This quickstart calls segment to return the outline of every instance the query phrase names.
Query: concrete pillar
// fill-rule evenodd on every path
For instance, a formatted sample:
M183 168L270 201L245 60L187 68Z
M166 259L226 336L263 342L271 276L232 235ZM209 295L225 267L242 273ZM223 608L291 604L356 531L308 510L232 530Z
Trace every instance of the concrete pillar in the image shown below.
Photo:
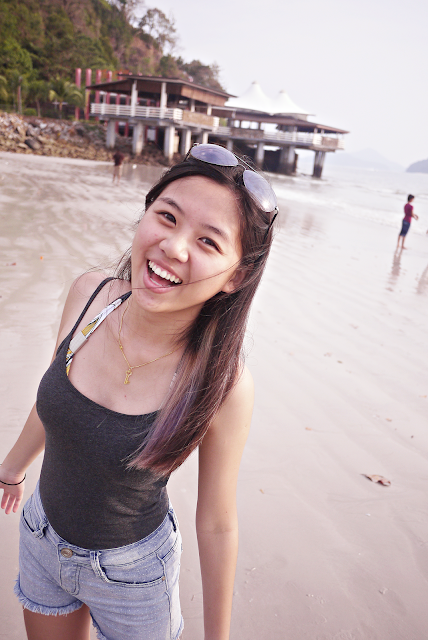
M199 144L207 144L208 142L208 138L209 132L202 132L198 135L197 140Z
M173 156L174 151L175 131L175 126L169 126L165 128L164 145L164 153L165 157L171 160Z
M231 139L227 139L226 146L226 147L229 151L233 152L233 140Z
M106 143L107 148L112 150L115 146L115 139L116 135L115 126L116 124L114 119L110 119L107 124Z
M135 116L135 107L137 106L138 96L137 85L137 81L134 80L131 91L131 117Z
M112 80L112 71L108 71L107 74L107 82L111 82ZM110 93L108 92L106 93L105 102L106 104L110 104Z
M191 112L195 112L195 101L194 99L190 99L190 110Z
M191 130L189 129L184 129L181 131L180 150L180 154L184 157L189 150L191 146Z
M167 97L166 86L166 82L162 82L161 85L160 104L160 108L166 108L167 106Z
M90 91L86 89L85 94L85 120L89 120L90 110ZM85 86L87 86L91 84L92 73L92 69L86 69Z
M116 95L116 105L119 106L120 106L121 101L121 97L119 93L117 94ZM117 120L115 130L117 135L119 132L119 120Z
M144 145L144 127L142 122L134 122L133 129L132 152L135 155L140 155Z
M207 115L212 115L212 105L208 104L207 107Z
M255 157L255 162L257 166L261 169L263 168L264 157L265 151L263 142L259 141L257 144L256 152Z
M294 167L295 149L294 145L289 147L285 147L281 148L279 167L279 172L288 175L292 175Z
M316 151L315 153L314 166L313 173L313 177L320 178L321 178L322 174L325 156L325 152L323 151Z
M129 135L129 119L126 120L124 136L125 137L127 138ZM126 105L129 105L130 103L130 98L127 94L126 96Z

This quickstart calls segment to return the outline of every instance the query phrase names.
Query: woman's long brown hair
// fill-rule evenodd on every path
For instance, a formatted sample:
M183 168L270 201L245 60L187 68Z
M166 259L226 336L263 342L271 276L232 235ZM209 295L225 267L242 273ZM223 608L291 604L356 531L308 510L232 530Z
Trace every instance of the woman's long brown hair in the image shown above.
M133 468L150 468L156 475L166 476L179 467L196 447L200 444L214 417L241 374L243 365L243 343L250 307L264 270L272 241L271 214L261 210L243 185L242 178L243 167L217 167L197 160L189 159L170 168L146 196L146 210L170 183L178 179L196 175L206 177L230 188L237 199L238 210L240 218L240 237L242 258L238 269L243 269L245 274L242 282L236 290L229 294L221 292L206 301L198 317L180 338L186 346L178 367L174 382L146 438L129 463ZM130 281L132 256L129 252L122 257L116 272L117 277Z

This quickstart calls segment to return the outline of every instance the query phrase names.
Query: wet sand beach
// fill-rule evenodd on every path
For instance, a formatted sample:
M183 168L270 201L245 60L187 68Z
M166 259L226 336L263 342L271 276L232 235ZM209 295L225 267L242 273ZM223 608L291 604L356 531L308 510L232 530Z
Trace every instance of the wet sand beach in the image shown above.
M281 177L273 178L280 197L280 224L268 268L253 308L247 339L248 365L256 382L256 401L252 427L241 468L238 492L240 539L231 640L424 640L428 635L428 507L426 495L428 476L428 400L426 311L428 298L428 209L422 212L418 233L412 229L403 255L394 255L399 227L352 215L336 204L336 193L325 184ZM112 186L110 164L0 153L0 388L2 407L0 422L0 461L14 442L35 399L38 382L50 361L64 297L74 277L91 266L107 266L130 244L133 223L142 207L144 192L160 173L160 168L126 166L120 187ZM185 620L184 640L202 639L202 599L194 521L197 474L195 455L170 480L170 495L181 525L184 548L181 578L182 607ZM6 516L0 512L2 595L0 602L0 639L25 640L21 608L12 591L18 562L18 515ZM41 463L39 458L28 471L27 498L36 484ZM372 482L362 474L377 474L391 480L391 487Z

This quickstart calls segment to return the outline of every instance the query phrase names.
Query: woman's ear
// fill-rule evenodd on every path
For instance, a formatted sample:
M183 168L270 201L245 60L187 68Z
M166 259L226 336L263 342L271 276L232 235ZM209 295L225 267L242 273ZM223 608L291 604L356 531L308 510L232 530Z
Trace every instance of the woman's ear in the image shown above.
M247 273L246 269L242 267L238 267L229 281L222 287L222 292L229 294L234 292L242 283L245 278Z

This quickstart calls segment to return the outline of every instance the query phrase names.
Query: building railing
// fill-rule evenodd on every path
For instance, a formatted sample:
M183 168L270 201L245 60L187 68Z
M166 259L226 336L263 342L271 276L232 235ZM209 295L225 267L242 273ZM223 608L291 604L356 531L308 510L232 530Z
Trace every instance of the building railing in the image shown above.
M133 117L154 120L168 120L186 125L209 129L218 136L255 142L262 141L269 144L286 143L293 145L312 147L328 150L344 150L345 146L344 138L332 137L319 133L291 131L274 131L268 132L261 129L239 128L219 126L219 118L207 114L174 108L121 105L102 103L91 103L91 115L112 116L128 118Z
M214 129L218 127L219 121L218 117L197 112L193 112L177 108L155 107L138 106L109 104L105 103L91 103L91 114L103 116L112 116L129 118L133 117L146 119L159 120L170 120L174 122L180 122L199 127Z
M104 116L133 117L158 120L161 119L171 120L177 122L182 120L183 111L177 108L155 107L138 106L109 104L105 103L91 103L91 114Z
M291 131L281 131L267 132L260 129L232 128L230 127L220 126L214 131L218 136L243 140L250 140L254 142L261 141L268 143L286 143L311 147L316 147L332 149L345 149L344 139L333 137L329 137L319 133Z

